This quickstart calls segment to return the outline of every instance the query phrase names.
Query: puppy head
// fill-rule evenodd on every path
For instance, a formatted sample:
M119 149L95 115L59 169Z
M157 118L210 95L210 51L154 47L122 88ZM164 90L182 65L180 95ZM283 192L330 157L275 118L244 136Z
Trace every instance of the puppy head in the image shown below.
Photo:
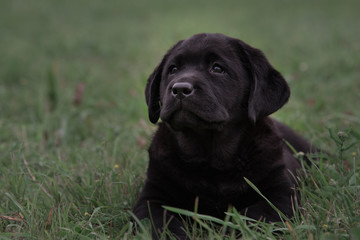
M195 129L201 128L210 129L218 128L226 123L246 120L254 123L281 108L288 100L290 93L289 87L281 74L272 67L261 51L252 47L240 40L228 37L221 34L198 34L188 39L180 41L170 49L148 79L145 92L150 121L155 124L159 118L168 123L175 129L181 130L186 128Z

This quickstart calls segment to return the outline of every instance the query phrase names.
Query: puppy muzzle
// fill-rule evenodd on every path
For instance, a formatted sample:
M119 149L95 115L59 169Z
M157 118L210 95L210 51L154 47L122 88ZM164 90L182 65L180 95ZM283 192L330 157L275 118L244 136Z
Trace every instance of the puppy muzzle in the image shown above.
M194 88L192 84L188 82L176 82L171 88L171 95L176 98L181 100L188 97L193 94L195 89Z

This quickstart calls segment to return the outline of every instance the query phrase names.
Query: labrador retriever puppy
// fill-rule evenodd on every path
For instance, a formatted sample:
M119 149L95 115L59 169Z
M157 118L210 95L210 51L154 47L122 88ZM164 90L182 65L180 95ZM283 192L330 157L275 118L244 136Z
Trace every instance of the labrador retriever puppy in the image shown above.
M280 216L244 179L250 180L261 192L269 200L288 217L293 217L293 202L296 170L301 166L284 140L288 142L298 151L311 152L311 145L304 139L286 126L272 119L268 116L279 109L288 101L290 94L289 87L280 73L272 67L262 52L237 39L220 34L197 34L185 40L180 41L170 49L148 79L145 92L150 122L155 123L161 118L161 122L153 138L149 151L149 163L145 185L135 205L133 212L138 219L150 218L153 223L153 238L157 239L165 224L178 239L186 239L183 223L178 215L165 211L162 206L170 206L194 211L194 200L198 197L198 213L209 215L223 219L229 206L233 206L241 213L253 219L271 222L280 221Z

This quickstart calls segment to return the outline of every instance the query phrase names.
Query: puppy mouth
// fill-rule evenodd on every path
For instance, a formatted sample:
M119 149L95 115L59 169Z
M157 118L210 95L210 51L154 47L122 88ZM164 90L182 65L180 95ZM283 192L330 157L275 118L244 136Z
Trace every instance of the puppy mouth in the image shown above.
M229 118L229 114L225 109L218 106L214 107L213 111L204 111L201 105L196 107L191 105L185 104L181 101L171 105L172 106L165 105L161 112L161 119L165 122L169 124L174 130L195 129L203 130L206 129L221 129L225 122L227 122Z

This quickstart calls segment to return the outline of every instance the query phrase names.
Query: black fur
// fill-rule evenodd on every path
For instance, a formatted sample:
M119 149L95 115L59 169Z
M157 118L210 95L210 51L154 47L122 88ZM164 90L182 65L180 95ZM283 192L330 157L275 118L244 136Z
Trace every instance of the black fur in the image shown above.
M284 142L283 137L299 151L311 152L310 144L286 126L267 117L288 102L290 90L282 75L272 67L261 51L250 46L242 41L219 34L199 34L179 42L168 51L161 62L149 77L145 91L150 121L155 124L160 117L162 120L149 149L150 160L145 185L134 207L134 214L140 219L152 217L154 223L153 238L157 238L157 233L162 231L163 223L170 220L169 228L179 239L186 239L186 233L182 230L183 224L179 216L164 211L163 206L171 206L184 209L193 210L195 198L199 197L198 212L222 219L230 204L242 213L253 219L264 219L269 222L281 220L279 216L243 179L246 178L256 185L267 198L288 217L293 217L292 200L295 183L292 174L296 175L296 170L300 165Z

